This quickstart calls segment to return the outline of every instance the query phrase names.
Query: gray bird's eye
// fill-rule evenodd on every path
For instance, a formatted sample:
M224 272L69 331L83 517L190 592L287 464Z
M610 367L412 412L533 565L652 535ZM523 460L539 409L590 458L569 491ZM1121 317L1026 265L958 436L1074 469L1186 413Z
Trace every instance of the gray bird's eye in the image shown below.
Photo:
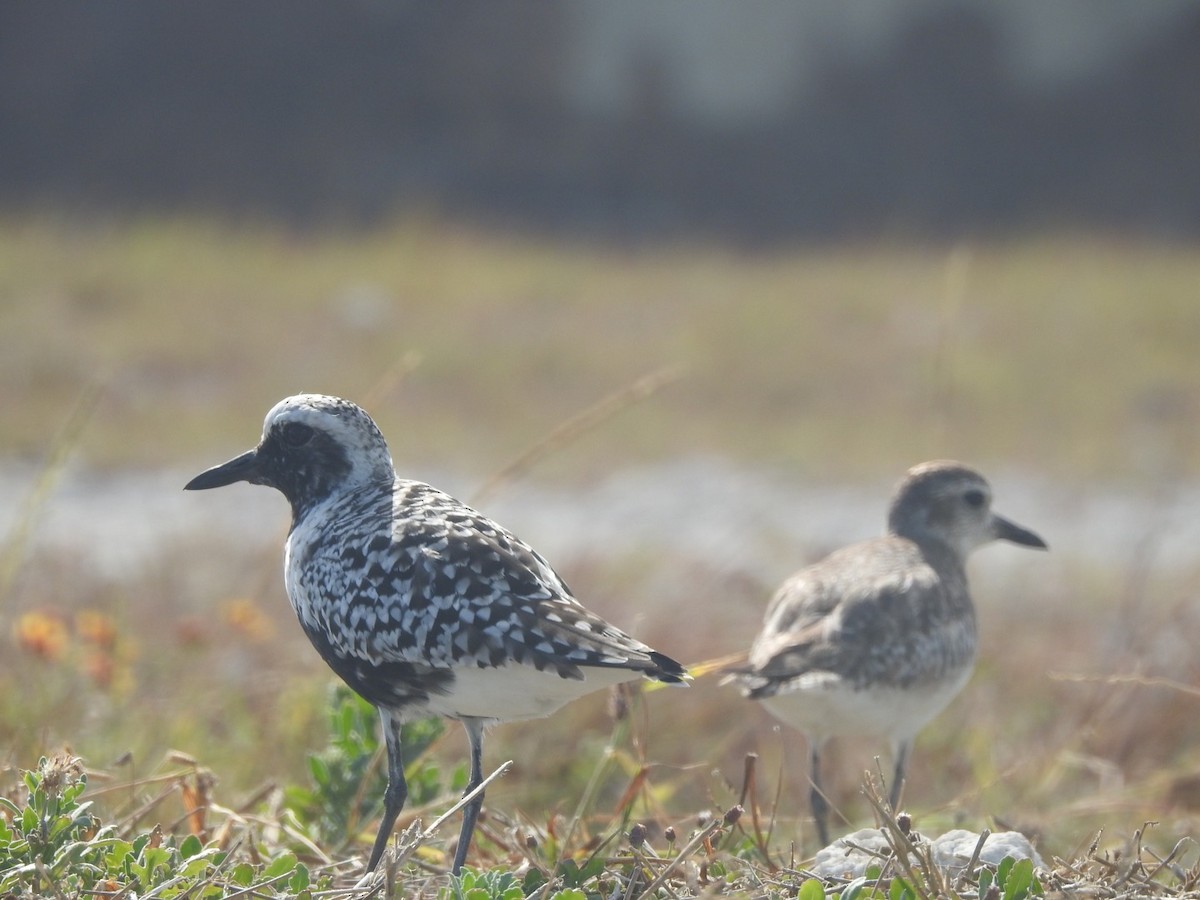
M985 504L986 498L983 491L976 489L972 489L964 493L963 498L964 502L969 506L976 509L980 508Z
M300 448L309 442L313 435L313 429L309 426L294 422L285 424L280 429L280 436L283 443L290 448Z

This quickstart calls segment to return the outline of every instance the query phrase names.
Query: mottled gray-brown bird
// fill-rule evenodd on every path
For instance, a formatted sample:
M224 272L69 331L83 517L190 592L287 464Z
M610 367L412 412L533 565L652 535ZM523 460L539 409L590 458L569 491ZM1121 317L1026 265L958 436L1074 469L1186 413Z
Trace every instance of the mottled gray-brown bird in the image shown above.
M762 630L750 650L747 664L730 669L746 696L759 701L777 718L804 733L808 742L812 810L821 844L828 844L828 802L820 783L820 756L828 739L855 735L889 740L895 765L889 798L894 808L899 804L905 769L915 734L962 690L974 667L977 639L976 619L964 562L973 549L997 539L1045 550L1042 538L991 511L991 488L981 474L955 461L933 461L911 468L893 495L884 536L849 546L794 574L778 589L767 609Z

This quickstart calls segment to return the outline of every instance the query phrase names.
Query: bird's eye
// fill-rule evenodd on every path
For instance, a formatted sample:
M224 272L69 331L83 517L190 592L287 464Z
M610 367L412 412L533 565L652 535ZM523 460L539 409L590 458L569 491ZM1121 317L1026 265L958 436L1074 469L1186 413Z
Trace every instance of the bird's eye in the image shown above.
M986 499L984 492L977 489L973 489L965 492L963 496L964 502L970 507L977 509L984 506Z
M290 448L300 448L309 442L313 435L313 429L309 426L300 423L292 422L283 425L280 430L280 436L283 443Z

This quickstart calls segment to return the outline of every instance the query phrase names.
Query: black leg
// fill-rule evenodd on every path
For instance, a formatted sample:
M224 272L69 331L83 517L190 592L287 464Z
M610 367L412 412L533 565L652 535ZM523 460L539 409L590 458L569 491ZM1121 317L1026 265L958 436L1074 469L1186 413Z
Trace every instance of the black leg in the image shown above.
M465 717L462 721L470 743L470 778L464 794L469 793L483 782L482 765L482 740L484 724L483 720ZM466 859L475 824L483 802L483 791L464 807L462 825L452 871L455 875L459 874Z
M820 784L820 745L816 740L809 738L810 780L811 785L810 800L810 806L816 825L819 841L822 847L828 846L829 840L827 821L829 806Z
M384 797L384 811L367 869L368 873L374 871L384 853L396 819L403 807L407 797L407 786L404 773L401 742L401 722L384 710L380 711L388 757L388 784Z
M894 756L895 760L893 780L889 799L893 812L897 812L899 808L908 758L912 747L912 741L910 739L897 742L894 748Z

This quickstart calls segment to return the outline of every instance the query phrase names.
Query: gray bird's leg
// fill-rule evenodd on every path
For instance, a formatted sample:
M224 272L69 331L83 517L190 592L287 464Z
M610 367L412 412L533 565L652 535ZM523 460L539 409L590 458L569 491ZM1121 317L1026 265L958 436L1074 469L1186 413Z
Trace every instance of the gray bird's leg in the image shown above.
M894 771L889 800L893 813L899 810L906 768L912 746L912 739L897 741L893 749L894 757Z
M820 784L820 755L822 742L809 737L809 760L811 789L810 794L810 807L814 818L820 844L824 847L830 844L827 823L829 805Z
M484 720L476 718L462 718L462 722L466 731L470 745L470 772L469 781L464 793L469 793L483 782L482 763L482 745ZM482 791L463 808L463 820L453 866L452 873L458 875L466 859L475 824L483 802L483 791Z
M380 713L388 756L388 783L384 797L384 811L367 868L368 873L374 871L385 850L397 817L404 805L407 797L407 786L404 773L401 742L401 722L386 711L381 709Z

